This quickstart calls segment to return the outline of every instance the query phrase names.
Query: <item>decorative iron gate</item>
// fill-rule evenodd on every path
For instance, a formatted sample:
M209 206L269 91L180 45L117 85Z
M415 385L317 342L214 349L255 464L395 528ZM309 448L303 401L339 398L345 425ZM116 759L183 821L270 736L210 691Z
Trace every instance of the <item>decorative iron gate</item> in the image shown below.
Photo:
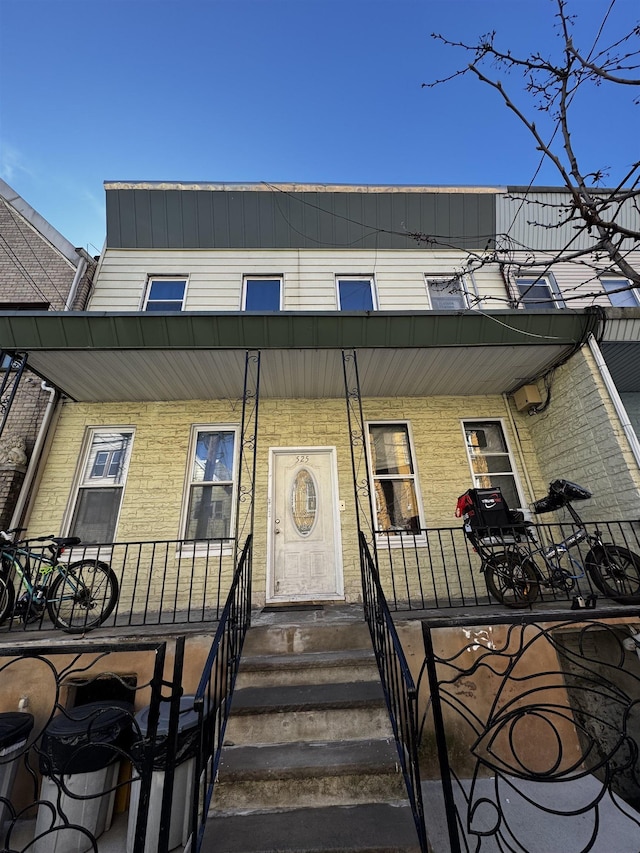
M593 850L638 853L640 842L640 617L628 608L589 618L560 614L523 614L514 625L513 615L485 620L469 617L432 625L422 622L425 652L418 688L423 713L420 751L426 830L434 850L494 851L586 853Z

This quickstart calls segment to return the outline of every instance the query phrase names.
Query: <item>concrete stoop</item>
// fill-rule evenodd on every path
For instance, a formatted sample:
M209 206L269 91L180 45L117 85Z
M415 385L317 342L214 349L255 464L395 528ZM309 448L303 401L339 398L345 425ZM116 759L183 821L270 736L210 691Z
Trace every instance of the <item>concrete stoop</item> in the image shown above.
M407 853L420 850L398 763L397 753L366 625L359 610L334 607L311 613L260 614L247 634L216 786L202 851L234 853L322 853L326 850L363 853Z

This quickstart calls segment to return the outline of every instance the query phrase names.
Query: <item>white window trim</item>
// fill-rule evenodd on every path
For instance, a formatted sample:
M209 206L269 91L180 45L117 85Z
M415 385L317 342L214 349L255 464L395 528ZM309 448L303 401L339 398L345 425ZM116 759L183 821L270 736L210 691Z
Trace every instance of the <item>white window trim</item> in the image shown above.
M241 300L240 311L246 311L247 282L253 280L269 280L278 281L280 285L279 292L279 307L277 310L282 311L284 302L284 276L281 274L243 274Z
M114 542L117 542L117 535L128 478L130 462L132 456L136 430L134 426L128 425L100 425L86 427L67 504L63 520L62 528L65 536L69 536L79 492L82 487L83 474L94 437L98 433L122 432L131 434L131 441L130 450L123 473L123 479L120 502L114 529ZM99 549L95 546L87 545L83 552L83 556L97 556L99 550L101 554L106 554L107 548ZM97 486L85 486L84 488L102 488L106 486Z
M430 310L467 310L469 307L469 290L465 275L447 274L429 274L425 273L424 278L428 301ZM429 282L449 282L456 278L459 280L461 294L464 304L462 308L454 309L444 309L434 308L432 303Z
M339 311L346 310L341 308L340 299L340 288L339 283L342 281L368 281L370 286L373 310L375 311L379 310L376 285L375 276L368 274L356 275L358 274L341 275L335 274L335 288L336 304Z
M609 299L610 304L614 307L633 307L631 306L615 306L611 298L609 291L606 290L604 282L607 281L618 284L616 288L611 288L615 290L626 286L630 289L624 292L629 292L634 300L637 307L640 307L640 293L638 289L629 287L633 283L624 276L606 275L598 276L605 296Z
M146 311L153 282L160 281L184 281L185 285L181 304L180 311L184 311L186 306L189 283L189 276L182 273L173 274L148 274L141 307L141 311ZM180 313L176 311L175 313Z
M235 423L192 423L189 443L184 482L179 532L180 545L177 550L176 557L184 558L215 555L230 556L233 552L233 542L228 545L210 545L206 540L200 543L184 542L188 520L188 510L194 457L198 433L206 431L218 431L233 432L235 436L234 440L232 509L230 521L230 538L235 530L236 523L239 464L240 424Z
M420 525L420 530L423 531L427 528L420 487L420 480L414 442L411 421L404 419L376 419L365 421L365 436L369 486L372 517L377 530L377 513L374 483L375 477L373 469L373 462L370 437L370 426L402 425L407 427L407 433L413 468L413 480ZM405 547L407 538L418 544L426 544L427 540L424 532L415 534L410 531L382 531L376 537L377 541L391 547Z
M509 507L509 509L523 511L526 518L530 517L530 513L527 501L524 498L525 494L516 464L515 456L512 450L504 419L499 417L468 417L460 420L463 441L468 462L472 485L472 488L484 488L481 486L476 485L476 477L481 476L474 473L471 456L466 438L466 431L465 424L482 423L497 423L500 425L505 442L510 463L512 468L511 472L504 472L504 476L511 474L514 478L516 489L519 499L520 505L516 507Z
M520 309L527 310L545 310L545 308L552 310L566 308L561 291L553 274L549 272L544 274L533 272L526 274L520 273L515 276L514 281L514 285L515 293ZM546 284L549 290L549 296L553 303L546 306L535 308L528 307L526 302L522 301L522 298L519 287L518 282L523 279L535 281L535 286L541 286Z

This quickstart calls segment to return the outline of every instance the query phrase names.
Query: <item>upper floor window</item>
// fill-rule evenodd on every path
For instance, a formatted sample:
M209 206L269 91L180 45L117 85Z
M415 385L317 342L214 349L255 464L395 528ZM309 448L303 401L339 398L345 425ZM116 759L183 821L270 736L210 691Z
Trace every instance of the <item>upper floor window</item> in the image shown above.
M376 305L374 283L373 278L369 277L340 277L336 278L338 298L338 308L342 311L371 311L376 310Z
M542 276L518 277L516 281L520 304L526 309L556 309L564 306L560 293L554 278L550 275Z
M608 295L612 305L616 307L636 307L640 306L640 294L637 288L632 288L630 280L623 278L606 278L602 277L601 281L603 288Z
M263 278L245 277L243 291L242 309L246 311L265 312L280 311L282 306L281 302L282 296L282 282L281 278Z
M420 533L421 526L417 487L417 480L408 423L369 423L368 428L368 439L373 501L377 527L378 531L402 531Z
M508 506L512 509L525 506L515 471L515 466L500 420L484 420L482 421L463 421L463 427L474 488L483 488L500 487Z
M426 276L426 282L430 306L434 310L463 310L468 308L468 302L463 280L459 277L455 276L442 276L436 277Z
M144 306L144 311L169 312L178 312L183 310L187 283L185 278L160 278L154 277L149 279Z
M122 499L133 439L133 430L129 429L106 428L90 430L81 466L81 471L74 500L71 524L69 534L79 536L84 544L109 543L113 541Z

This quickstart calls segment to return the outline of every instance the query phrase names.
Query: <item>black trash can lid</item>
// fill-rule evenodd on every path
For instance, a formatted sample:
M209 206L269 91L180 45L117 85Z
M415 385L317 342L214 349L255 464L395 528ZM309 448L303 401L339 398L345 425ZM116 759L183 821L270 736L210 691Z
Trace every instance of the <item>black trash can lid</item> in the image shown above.
M95 739L99 735L107 734L111 731L117 731L118 726L127 725L132 719L133 706L129 703L120 701L108 702L103 701L90 703L66 710L52 719L46 729L47 738L54 739L63 739L90 732Z
M180 709L178 723L178 734L194 728L198 725L198 713L194 708L195 695L186 695L181 697L180 702ZM167 735L169 728L171 705L170 701L161 701L160 706L157 731L157 735ZM150 708L149 705L136 714L136 721L143 736L147 734Z
M40 767L42 773L50 776L53 772L66 774L90 772L104 768L119 758L118 749L129 747L133 714L133 704L120 701L107 702L102 701L78 706L58 715L51 720L43 735L41 744Z
M34 717L30 713L22 712L6 712L0 714L0 750L6 747L27 739L34 725Z

